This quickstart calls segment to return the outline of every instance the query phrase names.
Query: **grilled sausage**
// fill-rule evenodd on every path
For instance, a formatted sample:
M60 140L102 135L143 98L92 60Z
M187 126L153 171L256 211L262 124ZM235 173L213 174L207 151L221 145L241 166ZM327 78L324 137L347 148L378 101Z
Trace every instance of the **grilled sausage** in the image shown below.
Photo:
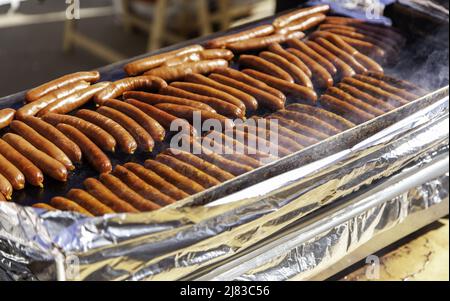
M223 182L233 179L235 176L228 172L223 170L216 166L190 153L186 152L176 149L167 149L163 154L169 155L181 161L193 166L198 169L202 171L206 172L211 176L218 180L218 181Z
M286 34L279 33L268 36L261 37L233 43L227 44L227 48L232 50L233 52L240 53L266 49L272 44L276 43L280 43L280 44L284 43L289 39L302 39L306 35L302 32L291 32Z
M66 211L74 212L82 214L88 217L94 217L94 215L76 203L66 198L62 197L55 197L51 199L51 205L55 208L59 210Z
M337 56L350 66L356 73L363 73L367 71L367 69L352 56L343 50L339 48L333 44L329 41L323 38L318 38L314 40L320 45Z
M259 56L276 65L280 67L291 75L295 82L303 86L313 89L313 85L310 78L298 67L287 60L283 57L275 53L265 51L267 52L262 52Z
M232 60L234 56L233 52L227 49L207 49L209 50L204 50L200 52L194 53L189 54L171 59L165 62L163 66L169 67L173 67L187 63L198 62L204 60L224 59L228 61Z
M241 55L239 59L239 64L240 62L241 67L245 67L253 69L277 77L281 79L289 82L294 83L294 80L291 75L276 65L260 57L255 56L251 55Z
M355 59L358 56L358 60L362 59L361 63L366 64L364 63L372 64L374 61L367 56L375 57L380 61L384 61L389 60L388 56L387 51L376 45L367 41L351 38L350 37L332 33L334 35L339 38L354 49L358 51L359 54L355 55ZM373 65L368 65L369 67L376 66L377 69L380 66L376 63Z
M255 27L248 30L243 31L235 33L230 35L224 36L211 40L207 42L207 48L222 48L227 46L227 44L248 40L254 38L271 35L275 30L272 25L263 25L261 26Z
M231 104L237 107L241 110L241 117L245 117L246 108L245 104L239 99L227 93L211 87L205 85L192 83L179 82L175 82L170 85L173 87L187 91L193 93L202 95L207 97L211 97L219 99Z
M280 136L287 137L291 139L297 143L305 147L318 143L319 141L318 139L307 136L294 131L287 127L282 126L279 122L280 118L274 117L270 117L266 118L268 125L271 127L277 128L279 133L280 133ZM273 124L276 122L275 126Z
M42 171L16 149L14 148L1 138L0 140L0 154L4 156L7 160L19 169L24 175L27 182L34 186L43 187L44 177Z
M81 110L76 113L76 116L86 121L98 126L113 136L124 153L133 154L136 150L138 146L136 141L130 133L126 130L119 124L113 120L98 113L94 111L88 110Z
M343 91L351 95L356 98L360 99L375 107L376 108L383 110L384 112L388 112L394 110L395 108L394 106L388 103L358 89L354 87L344 83L339 83L337 87Z
M67 195L67 197L91 213L96 216L102 216L108 214L113 214L116 212L109 207L105 205L97 199L84 190L78 189L71 189Z
M168 85L164 80L158 77L152 76L138 76L140 77L127 78L119 80L115 82L109 84L106 88L99 92L95 94L94 99L97 105L103 105L107 100L112 99L119 98L123 93L127 91L138 90L158 90Z
M89 72L80 72L67 75L64 76L44 84L28 91L25 96L28 102L32 102L42 97L47 94L62 88L70 84L77 82L84 81L92 83L97 81L101 78L99 72L95 71Z
M375 72L367 72L365 75L369 76L374 78L385 82L398 88L406 90L409 90L418 95L422 96L428 93L428 91L410 82L395 78L384 74L385 73Z
M245 113L238 107L232 104L220 99L190 92L186 90L180 89L172 86L168 86L167 88L161 90L160 92L175 97L186 99L191 99L196 102L201 103L208 106L209 108L213 108L213 110L207 110L214 113L218 113L225 116L233 118L241 118ZM189 106L187 102L186 105Z
M46 174L55 179L62 182L67 182L68 173L66 168L63 164L52 158L45 153L37 149L33 145L23 138L19 136L14 134L8 133L3 136L4 140L15 149L24 156L28 158L32 163L40 169Z
M143 197L156 203L162 206L170 205L176 202L174 199L164 194L157 189L151 185L147 183L125 167L118 165L112 173L132 189Z
M38 118L32 116L27 118L23 121L41 135L53 143L68 156L71 161L75 163L80 163L82 159L82 153L80 149L74 142L69 139L61 132L57 128L50 124Z
M413 101L419 98L419 96L407 91L407 90L397 88L382 81L365 75L356 75L354 78L380 88L390 93L397 95L402 98L409 101Z
M340 100L336 98L329 95L324 95L320 98L320 102L322 106L331 111L335 112L340 115L356 124L360 124L372 119L376 117L369 113L365 112L349 103Z
M179 173L199 184L205 188L210 188L215 186L220 185L220 181L210 176L206 173L189 164L188 164L173 157L161 154L157 156L156 160L161 163L175 170Z
M320 45L315 42L311 41L307 41L306 44L307 45L321 55L327 59L336 66L338 72L341 77L350 77L355 75L357 73L351 67L338 57L324 48Z
M309 114L322 120L343 131L352 128L356 126L355 124L342 117L331 112L320 108L308 105L300 104L291 104L286 109L302 113Z
M152 152L155 145L155 141L152 137L144 128L131 118L117 110L105 106L98 108L97 112L104 116L113 120L119 124L129 132L137 142L139 147L143 150L147 152Z
M57 209L47 204L43 203L38 203L31 206L34 208L43 210L48 211L57 211Z
M143 197L130 188L118 178L110 174L100 174L100 181L109 189L120 198L130 204L137 209L144 212L152 211L157 210L161 208L161 206L157 204L150 200L148 200Z
M279 55L283 57L291 63L296 65L298 67L310 78L312 77L312 73L311 71L305 63L298 57L289 52L283 48L280 44L276 43L269 46L268 50Z
M87 191L94 197L118 213L138 213L139 211L131 205L126 202L115 195L115 194L99 181L93 178L87 178L83 183Z
M180 49L176 49L176 50L155 55L134 61L125 65L124 69L127 74L131 76L135 76L143 73L149 70L160 66L170 59L175 57L184 55L189 53L193 53L201 51L204 49L201 45L192 45Z
M52 92L51 92L37 100L27 104L17 110L16 115L16 119L24 121L23 120L28 117L35 116L40 111L55 102L70 95L87 88L91 85L87 81L83 81L70 84Z
M12 195L12 186L10 186L10 184L1 174L0 177L0 202L5 202L9 200L6 197L3 193L3 192L6 194L11 193Z
M104 154L100 148L85 135L80 131L74 127L70 125L64 124L58 124L57 128L68 137L77 144L83 153L87 161L93 166L95 170L102 173L107 172L111 172L112 168L112 164L108 157Z
M335 135L341 132L340 130L329 124L316 117L312 116L308 114L302 113L296 111L282 110L277 113L282 116L293 120L304 125L317 130L329 136Z
M192 123L194 118L194 112L200 115L202 122L210 119L219 121L223 127L230 127L233 125L233 121L221 115L213 113L203 111L199 111L194 108L185 106L181 106L170 104L157 104L156 107L166 112L179 118L185 119Z
M239 71L229 68L225 68L227 69L220 69L215 72L221 75L228 77L237 81L253 87L264 91L282 100L283 102L286 101L286 96L281 92L267 85L262 82L255 79Z
M190 140L196 155L197 156L210 163L215 165L224 170L235 176L238 176L244 174L253 170L253 168L230 160L223 157L215 153L209 149L202 146L202 144L192 139Z
M314 6L306 8L299 9L287 14L283 15L279 17L274 20L273 25L278 29L284 28L284 27L297 20L319 13L326 13L330 10L330 6L328 5L316 5L318 6Z
M269 118L278 120L279 124L282 126L302 135L313 138L318 140L322 140L326 139L331 135L329 135L309 126L302 124L301 121L293 120L288 116L287 115L280 112L276 112Z
M311 48L303 42L298 40L288 40L287 43L290 47L298 50L310 57L310 58L314 60L327 70L332 76L336 75L337 71L336 67L328 60L324 57Z
M13 109L4 109L0 110L0 130L10 125L10 124L14 118L16 111Z
M377 87L358 80L353 78L345 78L344 77L343 82L357 88L374 96L382 99L395 106L395 107L399 107L407 104L409 102L408 101L399 96L395 95Z
M228 67L228 61L221 59L215 60L208 60L197 62L183 64L175 67L162 67L151 70L146 73L146 75L151 75L159 77L167 81L173 81L183 79L186 75L194 73L205 74L211 73L218 69Z
M11 184L15 190L20 190L24 188L25 186L25 177L21 171L4 157L4 156L0 154L0 174L2 174Z
M4 196L7 200L11 200L13 192L13 188L10 182L0 173L0 195Z
M162 142L165 138L165 131L163 127L155 120L143 112L139 109L125 102L120 101L111 99L106 101L104 105L111 108L115 109L125 114L140 124L152 137L156 141Z
M64 114L68 113L84 105L92 99L96 93L100 93L110 84L107 82L101 82L76 92L53 102L43 109L39 111L38 116L41 117L49 113Z
M199 101L184 97L178 96L171 92L173 89L169 86L165 88L163 88L160 92L168 95L148 93L142 92L136 92L134 91L125 93L124 96L125 99L133 99L141 101L154 106L155 105L163 103L169 103L179 105L183 105L193 107L203 111L208 111L213 113L217 113L214 109L205 103Z
M201 192L205 190L205 188L199 184L195 182L171 168L157 161L151 160L146 160L145 167L160 175L162 177L167 181L189 194L195 194Z
M190 75L186 76L185 80L189 82L208 86L217 90L219 90L231 95L240 100L244 103L246 110L253 111L257 110L258 106L257 100L251 95L229 86L222 84L203 75L195 74Z
M248 78L246 82L220 74L214 74L210 75L210 78L220 83L240 90L246 93L253 95L257 100L259 106L268 108L271 110L276 110L284 108L285 103L285 99L282 99L275 96L262 89L262 87L270 87L264 83L253 78L244 73L241 74ZM252 82L253 79L257 85L252 85L246 83Z
M366 68L371 71L380 72L384 72L383 68L376 62L370 58L364 55L347 43L344 38L338 36L330 33L325 35L325 39L329 41L334 44L338 48L352 56L361 64ZM359 72L362 73L364 72Z
M137 100L131 99L127 99L126 102L138 108L151 117L158 121L167 131L172 131L171 127L172 123L179 120L178 118L159 109L154 106L148 104ZM189 134L197 135L196 130L190 125L186 122L185 126L189 129Z
M72 126L79 130L85 135L91 139L95 144L101 148L106 151L114 152L116 145L116 141L113 136L112 136L104 130L96 125L74 116L57 114L50 113L44 116L43 120L55 126L61 123L67 124Z
M47 139L41 135L32 128L26 124L20 121L15 120L11 124L11 130L26 140L34 146L54 159L61 163L69 170L74 170L75 168L72 162L67 155L52 142Z
M141 165L134 163L127 163L123 166L132 172L144 181L150 185L157 187L159 187L160 191L175 200L181 200L189 197L189 195L164 179L156 173L146 168Z
M280 29L278 29L278 32L282 33L286 33L298 31L305 31L317 26L318 25L322 23L326 19L326 15L322 13L314 13L316 14L309 15L295 21Z
M299 98L304 101L308 103L313 104L317 101L317 95L313 89L303 86L291 83L277 78L257 71L255 70L247 69L242 72L253 77L256 79L261 81L285 93Z
M326 94L330 95L340 100L344 101L353 105L358 108L371 114L375 116L380 116L384 114L384 111L381 110L366 103L339 89L339 88L332 87L327 90Z
M333 86L334 82L332 77L330 73L323 67L314 60L302 52L298 50L290 47L287 51L296 56L300 59L306 64L313 74L312 80L321 88L325 88Z

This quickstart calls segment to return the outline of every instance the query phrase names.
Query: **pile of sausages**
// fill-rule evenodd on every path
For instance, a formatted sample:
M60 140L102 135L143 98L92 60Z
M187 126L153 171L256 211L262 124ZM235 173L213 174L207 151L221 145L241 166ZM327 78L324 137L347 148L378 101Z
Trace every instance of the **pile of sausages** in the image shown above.
M412 84L384 75L380 63L384 63L385 53L395 53L405 40L394 30L345 18L327 17L328 4L295 11L276 19L273 23L212 40L203 45L193 45L131 62L124 67L129 77L113 82L99 82L99 72L80 72L65 76L29 91L26 96L27 104L16 111L9 109L0 110L0 129L7 127L11 130L0 139L0 201L11 199L13 191L23 189L26 183L43 188L45 175L64 182L77 164L85 160L100 173L100 177L85 180L83 189L73 189L64 197L54 197L49 204L35 204L39 209L75 211L90 217L113 213L136 213L156 210L258 168L267 163L289 155L417 99L427 92ZM152 152L156 144L164 141L174 121L184 122L191 132L183 137L196 150L195 154L169 148L144 164L129 163L113 167L107 154L117 151L132 154L137 151ZM194 112L204 120L211 119L217 120L233 131L197 133L193 125ZM262 153L248 142L256 139L264 145L277 148L277 154ZM240 70L228 67L237 54ZM92 99L98 109L80 109ZM305 41L303 31L319 26ZM278 145L272 145L271 136L277 134ZM245 122L234 127L234 119L240 119ZM256 127L259 121L265 121L265 127ZM315 92L322 89L326 92L319 97ZM268 113L263 117L258 116L262 109ZM278 133L269 125L277 123ZM244 138L244 142L235 138L238 134ZM245 150L236 154L235 149Z

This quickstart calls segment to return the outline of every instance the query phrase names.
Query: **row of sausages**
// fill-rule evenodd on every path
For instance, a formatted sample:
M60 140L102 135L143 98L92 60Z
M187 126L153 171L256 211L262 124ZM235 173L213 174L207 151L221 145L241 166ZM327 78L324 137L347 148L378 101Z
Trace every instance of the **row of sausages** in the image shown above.
M261 117L251 117L256 122L248 122L239 127L235 127L232 133L211 131L203 137L184 136L190 145L191 152L174 149L168 149L157 156L155 160L147 160L143 166L135 163L129 163L116 167L111 174L104 173L97 179L91 178L84 181L84 189L73 189L64 197L57 197L51 200L50 205L36 203L35 207L51 210L64 210L73 211L90 216L94 216L115 213L132 213L152 211L208 189L255 169L270 161L286 156L354 126L354 124L337 115L323 109L307 105L294 104L264 120L265 124L258 123ZM252 139L258 139L259 143L265 143L269 147L276 147L278 154L263 153L248 143ZM276 135L279 142L277 145L270 145L271 135ZM245 141L236 140L237 133L243 134ZM303 121L292 121L302 116ZM270 126L276 119L277 127ZM217 148L218 141L222 149ZM244 152L236 152L240 148Z

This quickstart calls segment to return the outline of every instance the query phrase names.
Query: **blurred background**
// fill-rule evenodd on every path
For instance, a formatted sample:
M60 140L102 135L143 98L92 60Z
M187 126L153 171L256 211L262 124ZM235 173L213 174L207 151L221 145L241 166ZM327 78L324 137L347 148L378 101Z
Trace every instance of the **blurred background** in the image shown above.
M21 91L62 75L72 72L96 68L114 62L185 40L208 34L271 15L276 11L277 0L66 0L0 0L0 64L2 72L0 74L0 97ZM280 9L285 9L303 2L284 0ZM67 19L76 17L80 19Z

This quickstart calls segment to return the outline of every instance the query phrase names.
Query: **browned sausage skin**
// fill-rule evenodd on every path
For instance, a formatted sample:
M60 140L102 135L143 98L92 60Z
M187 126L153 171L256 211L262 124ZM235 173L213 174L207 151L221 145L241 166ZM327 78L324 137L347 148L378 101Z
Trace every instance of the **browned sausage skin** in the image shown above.
M287 14L283 15L279 17L274 20L273 25L278 29L280 29L288 25L293 22L311 15L319 13L326 13L330 10L330 6L328 5L320 5L316 6L299 9Z
M194 99L185 97L181 94L173 91L177 88L169 86L168 87L161 89L159 94L141 92L133 91L127 92L123 95L125 99L133 99L141 101L153 106L159 104L166 103L170 103L179 105L183 105L193 107L203 111L208 111L216 114L216 110L215 110L207 104L201 101Z
M100 201L86 191L79 189L71 189L67 195L68 198L72 200L91 213L96 216L102 216L108 214L115 214L114 210L100 202Z
M8 133L3 136L3 139L15 149L32 162L46 174L55 179L62 182L67 182L68 172L66 168L63 164L52 158L45 153L37 149L33 145L23 138L19 136L14 134Z
M50 113L61 114L65 114L70 112L84 105L90 101L96 93L100 92L106 88L110 83L102 82L76 92L70 95L60 99L52 103L43 109L39 111L38 116L41 117L45 115Z
M126 168L148 184L159 188L161 192L177 201L188 197L190 195L168 182L156 173L148 169L141 165L134 163L125 163L124 167Z
M17 112L13 109L3 109L1 110L0 111L0 130L8 126L12 121L13 120L16 113Z
M116 140L123 152L128 154L132 154L136 151L138 146L136 141L130 133L126 130L119 124L113 120L98 113L94 111L88 110L81 110L76 113L76 116L80 118L98 126L113 136Z
M279 55L283 57L291 63L294 64L298 67L310 78L312 77L312 73L308 66L298 57L289 52L283 48L280 44L276 43L269 46L268 50Z
M253 77L258 80L262 81L267 84L287 94L294 95L292 96L298 97L302 100L308 103L313 104L317 101L317 95L314 90L307 87L291 83L269 75L257 71L255 70L247 69L242 72Z
M55 208L59 210L66 211L74 212L82 214L88 217L94 217L94 215L76 203L66 198L62 197L54 197L53 199L52 197L50 204Z
M146 152L152 152L155 146L155 142L151 135L140 125L136 121L119 111L106 106L102 106L96 111L104 116L113 120L119 124L129 132L137 142L140 149Z
M340 100L332 96L328 95L323 95L320 99L321 105L330 110L357 124L360 124L372 119L376 117L369 113L365 112L358 108L350 104Z
M40 111L44 109L48 106L55 102L79 91L84 90L90 86L90 83L83 81L70 84L58 90L51 92L37 100L31 103L29 103L17 110L16 115L16 119L23 120L29 117L37 115Z
M286 50L292 54L296 56L304 62L308 67L311 71L313 75L312 80L321 88L326 88L334 85L333 78L329 72L322 66L314 60L302 52L294 48L290 48Z
M67 155L52 142L47 139L41 135L32 128L26 124L20 121L15 120L11 124L11 130L25 139L29 142L34 146L61 163L69 170L74 170L75 168L72 162Z
M26 98L28 102L31 102L37 100L47 94L75 82L84 81L92 83L97 82L100 78L99 72L95 71L89 72L80 72L67 75L44 84L40 86L30 90L26 94Z
M74 127L70 125L64 124L58 124L57 128L73 141L77 144L82 151L87 161L100 173L111 172L112 168L111 162L107 156L102 152L102 150L85 135L80 131Z
M103 105L107 100L112 99L119 98L123 93L127 91L138 90L158 90L168 85L164 80L158 77L152 76L137 76L139 77L128 78L122 79L115 82L111 83L105 88L99 92L94 95L94 101L99 105Z
M99 181L93 178L90 178L85 180L83 184L88 192L94 197L118 213L138 213L139 211L131 205L121 199Z
M54 126L38 118L34 117L28 117L23 121L30 127L53 143L58 147L69 157L72 162L76 163L80 163L82 159L82 153L79 147L72 141L68 138Z
M20 152L10 145L4 140L0 138L0 152L4 157L21 171L24 175L28 183L34 186L43 187L44 176L41 170L28 159L20 153Z
M112 99L105 101L104 105L110 107L119 111L125 114L140 124L152 137L156 141L160 142L164 140L166 134L164 128L155 120L151 117L146 114L139 109L125 102Z
M305 54L318 63L328 71L332 76L336 75L337 71L336 67L328 60L313 49L303 42L298 40L288 40L287 42L290 47L293 48L297 49Z
M282 69L278 66L263 58L251 55L241 55L239 59L240 66L252 69L274 76L289 82L294 83L294 80L290 74Z
M146 199L134 191L118 178L110 174L100 174L100 181L114 193L120 198L126 201L130 204L137 209L145 212L157 210L161 208L161 206L151 201Z
M228 67L228 61L221 59L217 59L215 60L208 60L196 62L182 64L175 67L162 67L151 70L146 73L146 75L151 75L159 77L167 81L173 81L183 79L186 75L194 73L204 74L208 74L213 72L218 69Z
M198 52L205 49L200 45L192 45L180 49L155 55L138 60L132 62L125 65L124 69L128 75L133 76L141 74L147 71L160 66L170 59L175 57L184 55L186 54Z
M314 13L316 14L309 15L295 21L280 29L278 29L278 32L285 33L293 32L298 31L302 31L302 32L310 29L322 23L326 19L326 15L322 13Z
M245 41L249 39L265 36L267 36L273 33L276 29L271 25L264 25L256 27L246 30L230 35L224 36L211 40L207 42L207 48L219 48L226 47L227 44L241 41Z
M96 125L75 116L56 114L51 113L43 116L43 120L55 126L61 123L64 123L72 126L79 130L85 135L91 139L95 144L101 148L106 151L114 152L116 145L116 141L113 136L112 136L104 130Z
M22 172L2 155L0 153L0 174L4 176L13 187L16 190L20 190L24 188L25 186L25 177Z
M275 43L279 43L281 44L285 42L290 39L301 39L305 37L305 34L302 32L293 32L285 34L279 33L268 36L250 39L244 41L227 44L227 48L237 53L242 53L250 51L262 50L267 48L271 45Z
M174 67L185 63L198 62L204 60L224 59L228 61L232 60L234 56L233 52L227 49L209 49L200 52L188 54L183 56L173 58L165 62L163 66L170 67Z

